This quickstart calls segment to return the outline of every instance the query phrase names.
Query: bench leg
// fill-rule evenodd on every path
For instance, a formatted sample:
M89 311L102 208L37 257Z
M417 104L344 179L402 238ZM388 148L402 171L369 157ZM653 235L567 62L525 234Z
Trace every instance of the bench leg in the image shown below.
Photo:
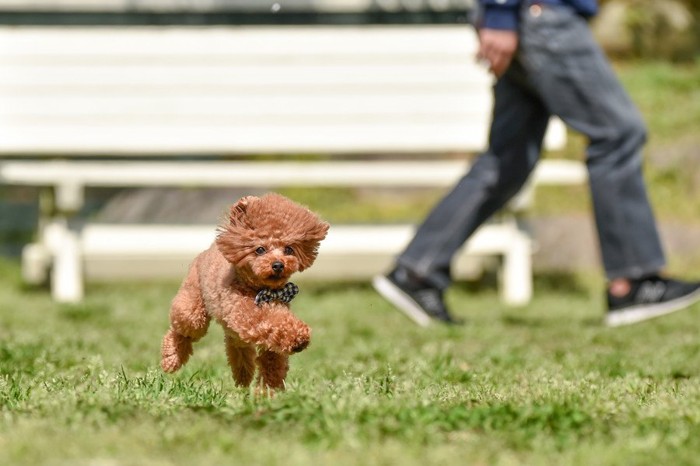
M527 304L531 300L533 290L532 277L531 242L529 237L525 233L519 232L513 236L508 251L504 254L501 272L501 295L502 299L506 304L518 306Z
M49 276L53 257L46 233L46 227L51 224L55 210L53 189L44 188L39 191L39 214L38 223L37 242L26 245L22 250L21 261L22 259L22 275L24 282L33 285L43 285L49 282Z
M24 282L33 285L43 285L49 281L49 273L51 262L51 254L47 247L40 243L33 243L25 246L22 251L22 275Z
M51 279L51 287L52 297L58 302L79 302L83 297L83 275L78 231L70 228L68 218L56 218L46 230L47 239L53 258L53 265Z

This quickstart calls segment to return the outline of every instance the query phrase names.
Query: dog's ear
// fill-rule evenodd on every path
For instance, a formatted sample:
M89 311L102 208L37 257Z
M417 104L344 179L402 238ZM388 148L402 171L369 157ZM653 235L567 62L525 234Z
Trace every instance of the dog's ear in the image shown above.
M299 271L302 271L311 266L315 260L317 256L320 243L326 236L330 226L327 222L319 221L314 226L305 231L303 239L298 243L300 248L298 255L300 262L300 266Z
M231 206L229 214L229 222L232 224L238 224L245 216L247 210L250 204L259 199L254 196L245 196L237 201L236 203Z
M247 212L250 205L256 202L258 198L254 196L247 196L240 199L230 207L228 218L224 218L223 222L217 229L217 233L215 241L218 249L227 260L233 264L237 264L249 253L250 237L249 221L247 217Z

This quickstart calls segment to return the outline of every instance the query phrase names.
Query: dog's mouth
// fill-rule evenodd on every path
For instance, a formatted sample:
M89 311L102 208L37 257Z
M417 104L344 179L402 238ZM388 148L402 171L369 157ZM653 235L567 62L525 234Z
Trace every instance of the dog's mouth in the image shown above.
M273 286L271 287L282 285L286 282L288 278L285 273L281 271L279 272L273 272L268 275L265 280L269 286Z

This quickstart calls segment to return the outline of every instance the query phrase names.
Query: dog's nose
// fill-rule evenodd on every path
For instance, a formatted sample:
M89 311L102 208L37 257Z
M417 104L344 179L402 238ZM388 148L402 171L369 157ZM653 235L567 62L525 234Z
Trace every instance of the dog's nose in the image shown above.
M283 271L284 267L284 265L281 261L277 261L272 263L272 268L275 273L279 273Z

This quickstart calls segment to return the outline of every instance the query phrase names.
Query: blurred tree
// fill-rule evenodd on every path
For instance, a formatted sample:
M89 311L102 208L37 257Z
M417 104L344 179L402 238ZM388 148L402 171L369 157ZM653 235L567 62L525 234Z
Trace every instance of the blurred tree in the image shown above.
M700 24L697 17L700 10L700 0L601 0L601 10L593 25L594 32L607 52L614 56L636 58L654 58L675 61L691 61L696 59L700 42Z

